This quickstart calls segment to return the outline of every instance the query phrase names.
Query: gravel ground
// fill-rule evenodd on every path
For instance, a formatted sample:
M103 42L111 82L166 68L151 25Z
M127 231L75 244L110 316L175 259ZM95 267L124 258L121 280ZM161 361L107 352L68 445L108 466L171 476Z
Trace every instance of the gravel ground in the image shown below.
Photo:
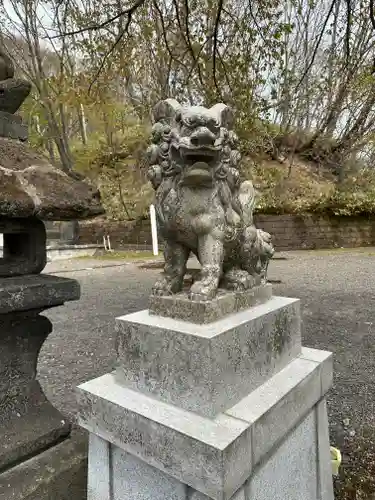
M304 345L334 351L334 386L328 398L331 427L331 442L348 452L347 467L351 467L350 449L358 453L359 442L365 441L371 449L375 446L374 398L375 394L375 347L374 342L375 326L375 253L371 250L363 252L291 253L282 255L287 259L273 261L270 266L269 277L275 283L274 294L300 298L302 303ZM140 269L134 265L117 263L116 267L105 267L80 271L59 270L65 275L79 280L82 286L82 296L81 301L48 311L48 315L54 323L54 331L49 337L42 350L39 365L39 376L46 393L54 404L69 416L74 417L75 407L73 388L81 382L100 375L112 369L113 357L114 317L147 307L147 299L150 289L160 270L154 269ZM346 496L342 494L339 498L375 498L371 496ZM51 264L48 271L53 272L54 268Z

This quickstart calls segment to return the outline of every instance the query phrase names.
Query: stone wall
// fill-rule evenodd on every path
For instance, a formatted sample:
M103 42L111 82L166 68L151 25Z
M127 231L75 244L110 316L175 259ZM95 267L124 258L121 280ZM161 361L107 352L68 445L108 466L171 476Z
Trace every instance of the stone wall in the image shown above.
M278 251L289 250L346 247L375 246L375 217L328 217L308 215L299 216L293 215L268 215L256 214L255 221L257 226L273 235L275 247ZM103 235L109 235L112 248L122 248L127 247L144 248L151 245L151 235L150 222L146 220L136 222L96 220L80 224L80 230L79 243L83 244L98 243L103 243Z
M370 246L375 245L375 217L327 217L308 215L299 216L293 215L263 215L259 214L255 218L256 225L272 234L274 238L275 247L280 250L317 249L322 248Z

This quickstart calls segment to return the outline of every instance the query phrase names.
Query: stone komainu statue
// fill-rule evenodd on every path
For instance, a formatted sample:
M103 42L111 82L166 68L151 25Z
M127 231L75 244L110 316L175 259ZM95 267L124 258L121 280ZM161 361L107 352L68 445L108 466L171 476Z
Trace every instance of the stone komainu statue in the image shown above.
M233 130L233 114L231 109L223 104L217 104L209 109L200 106L184 107L171 98L158 103L154 109L154 125L152 131L152 144L148 150L149 171L148 176L156 192L155 206L159 230L165 241L165 272L163 278L156 283L153 289L153 294L166 295L177 293L182 290L187 261L192 251L201 263L200 278L191 285L190 296L192 300L208 300L214 298L219 286L231 290L244 290L264 283L268 263L274 252L269 234L255 228L253 221L253 210L255 202L255 191L250 181L240 182L238 166L241 157L237 147L237 138Z

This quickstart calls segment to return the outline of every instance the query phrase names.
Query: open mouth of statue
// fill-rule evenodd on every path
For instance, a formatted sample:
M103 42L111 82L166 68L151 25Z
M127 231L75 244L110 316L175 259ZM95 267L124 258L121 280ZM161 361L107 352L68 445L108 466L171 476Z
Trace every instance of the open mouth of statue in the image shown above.
M206 163L208 167L216 158L217 154L217 150L214 148L205 147L205 148L182 148L182 154L187 165L193 165L197 163L200 164Z
M208 157L203 158L203 162L201 156L197 157L191 158L191 162L186 162L184 174L184 183L190 185L202 185L211 184L213 179L213 169L211 165L206 161Z
M193 186L212 185L214 168L216 164L219 150L216 146L205 146L193 147L189 145L179 143L179 152L184 164L183 184Z

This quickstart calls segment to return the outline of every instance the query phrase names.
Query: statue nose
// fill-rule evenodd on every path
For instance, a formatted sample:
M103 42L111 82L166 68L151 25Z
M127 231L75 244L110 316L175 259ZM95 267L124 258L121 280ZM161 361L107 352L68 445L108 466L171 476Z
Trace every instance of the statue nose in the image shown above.
M206 127L199 127L198 129L194 131L190 138L191 143L196 147L199 146L210 146L214 145L215 139L215 135Z

